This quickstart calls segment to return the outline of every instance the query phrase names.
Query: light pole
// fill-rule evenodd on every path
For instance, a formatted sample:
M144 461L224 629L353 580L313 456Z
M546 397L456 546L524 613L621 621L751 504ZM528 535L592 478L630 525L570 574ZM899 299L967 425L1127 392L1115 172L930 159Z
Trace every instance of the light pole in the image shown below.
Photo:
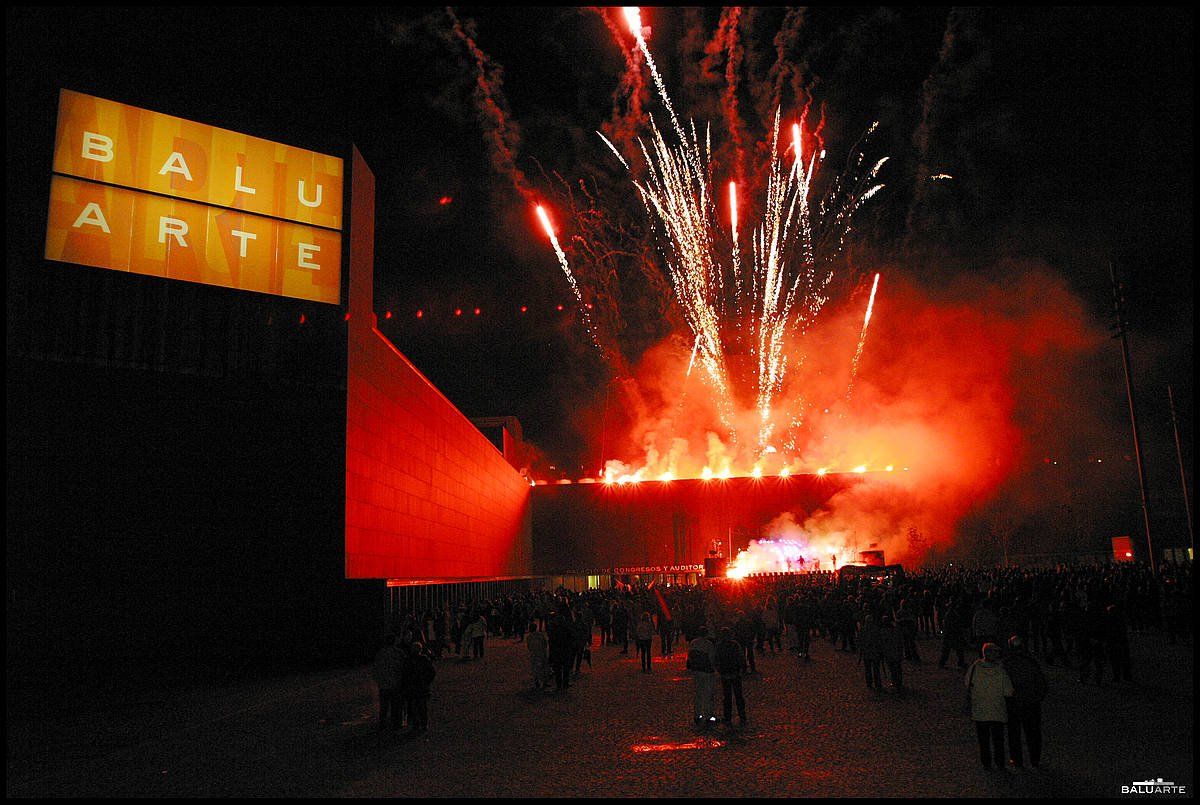
M1172 386L1168 386L1169 403L1180 474L1186 518L1189 535L1189 546L1194 557L1194 535L1192 514L1185 469L1182 457L1181 445L1174 403Z
M1152 542L1149 511L1147 501L1148 493L1136 411L1134 390L1131 377L1129 347L1124 312L1124 301L1111 260L1109 266L1110 280L1112 284L1114 308L1116 315L1117 336L1120 340L1135 454L1138 473L1145 535L1151 569L1152 573L1156 574L1156 562Z

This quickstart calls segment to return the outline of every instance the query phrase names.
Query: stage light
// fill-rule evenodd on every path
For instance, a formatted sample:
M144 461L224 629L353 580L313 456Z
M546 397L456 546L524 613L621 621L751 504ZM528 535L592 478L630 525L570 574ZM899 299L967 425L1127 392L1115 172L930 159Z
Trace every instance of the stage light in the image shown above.
M392 317L392 312L389 310L385 312L385 319L391 319Z
M455 317L456 316L461 316L462 312L462 308L456 308L454 312Z
M860 465L855 467L853 471L860 474L867 472L867 467L864 465Z
M824 467L817 469L816 475L820 476L824 476L828 473L828 469Z
M416 313L416 318L421 319L419 318L423 318L423 310L419 309Z
M476 307L474 310L474 315L479 316L481 312L481 308Z

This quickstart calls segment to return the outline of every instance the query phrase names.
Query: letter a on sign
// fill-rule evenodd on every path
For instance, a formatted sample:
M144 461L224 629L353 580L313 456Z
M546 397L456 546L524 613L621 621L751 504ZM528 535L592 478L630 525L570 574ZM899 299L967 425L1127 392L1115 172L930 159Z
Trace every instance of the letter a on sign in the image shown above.
M188 181L192 181L192 176L189 168L182 154L177 151L173 151L159 171L159 175L165 175L169 173L177 173L185 177Z
M98 204L94 202L90 202L84 208L76 219L73 224L73 228L80 228L85 225L99 226L104 233L111 234L110 228L107 222L102 210Z

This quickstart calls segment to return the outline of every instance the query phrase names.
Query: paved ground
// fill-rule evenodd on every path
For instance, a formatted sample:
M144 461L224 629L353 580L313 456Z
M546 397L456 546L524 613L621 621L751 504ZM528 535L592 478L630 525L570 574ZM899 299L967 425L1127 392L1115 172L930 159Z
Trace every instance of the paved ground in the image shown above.
M716 731L710 741L697 741L689 725L692 689L681 653L642 675L637 662L608 647L594 649L594 664L566 695L531 693L524 647L491 640L484 661L440 663L428 735L416 739L376 732L374 688L365 669L313 673L251 684L142 696L120 703L96 703L71 719L60 717L33 723L8 723L8 796L709 796L1120 796L1120 785L1159 777L1191 787L1193 740L1192 646L1163 647L1160 635L1135 638L1135 669L1142 682L1130 689L1083 687L1067 672L1050 668L1050 694L1045 707L1046 767L1039 772L987 772L978 767L973 727L961 713L961 675L929 664L908 668L909 696L870 696L852 657L816 640L810 665L785 655L760 659L759 674L745 683L751 719L745 732ZM927 661L936 644L923 642Z

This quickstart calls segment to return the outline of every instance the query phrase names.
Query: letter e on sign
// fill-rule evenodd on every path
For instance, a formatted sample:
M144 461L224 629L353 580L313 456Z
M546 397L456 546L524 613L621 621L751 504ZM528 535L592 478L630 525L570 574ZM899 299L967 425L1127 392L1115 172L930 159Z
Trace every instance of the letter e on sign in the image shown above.
M320 270L320 265L316 263L310 262L316 252L320 252L320 247L312 244L302 243L298 243L298 254L297 267L305 269L316 270Z

